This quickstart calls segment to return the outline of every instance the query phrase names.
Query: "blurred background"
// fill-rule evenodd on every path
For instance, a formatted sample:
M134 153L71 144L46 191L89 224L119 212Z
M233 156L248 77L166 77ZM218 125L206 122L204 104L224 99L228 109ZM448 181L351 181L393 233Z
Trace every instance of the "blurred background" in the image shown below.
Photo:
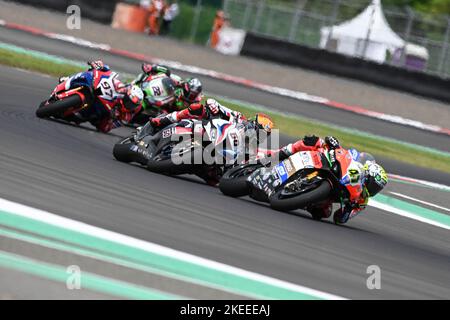
M316 48L323 47L323 29L328 26L335 26L352 19L365 10L371 5L372 1L363 0L234 0L179 0L179 15L174 19L168 36L200 44L207 44L210 38L211 29L217 10L223 9L229 18L231 26L258 34L265 35ZM405 54L424 60L424 65L417 64L417 68L431 74L435 74L445 77L450 73L450 53L448 49L449 42L450 26L448 15L450 11L450 1L444 0L415 1L401 0L384 0L382 9L388 24L394 33L404 40ZM383 62L399 65L399 51L395 52ZM131 4L145 4L145 1L133 0L127 0ZM368 42L374 43L370 37L370 26L368 26ZM337 48L331 44L325 48L332 50ZM355 56L363 56L360 50Z
M95 4L87 1L21 0L19 2L65 10L69 4L79 4L85 9L83 14L89 18L121 28L130 29L169 37L201 45L210 45L218 12L223 10L225 26L313 48L321 48L383 63L421 71L446 78L450 73L450 53L448 49L450 38L450 0L385 0L381 1L363 0L170 0L152 0L96 1ZM365 18L360 21L358 31L360 35L355 41L356 34L349 34L348 30L342 34L337 29L327 33L327 27L349 23L363 13ZM355 40L354 50L341 48ZM381 51L383 46L385 50L382 54L371 54L370 51ZM130 15L133 6L132 18L123 18ZM388 43L383 43L383 34ZM377 10L381 11L381 19L378 15ZM387 40L396 37L396 41ZM377 34L379 28L384 29ZM390 33L387 37L384 33Z

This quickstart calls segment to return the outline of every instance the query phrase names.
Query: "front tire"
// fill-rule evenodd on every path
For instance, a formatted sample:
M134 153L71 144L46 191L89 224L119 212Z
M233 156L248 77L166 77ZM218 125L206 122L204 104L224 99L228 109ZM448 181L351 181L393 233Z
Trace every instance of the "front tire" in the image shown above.
M60 116L66 111L72 108L77 108L81 106L82 102L81 97L76 94L70 96L63 99L52 102L45 106L45 102L41 103L39 107L36 111L36 116L39 118L47 118L53 116Z
M232 197L240 197L245 196L249 194L250 190L247 183L247 178L255 171L261 167L261 165L241 165L226 171L222 177L219 183L219 188L223 194Z
M129 163L133 161L133 155L134 155L130 150L130 149L133 144L134 143L129 142L129 138L123 140L118 143L115 144L113 150L113 155L115 159L121 162Z
M281 188L270 197L270 204L271 208L281 211L289 211L306 208L308 205L313 204L319 203L329 199L330 195L332 191L332 187L329 181L325 180L322 180L317 187L311 190L304 193L299 194L298 196L283 198L281 194L284 188Z

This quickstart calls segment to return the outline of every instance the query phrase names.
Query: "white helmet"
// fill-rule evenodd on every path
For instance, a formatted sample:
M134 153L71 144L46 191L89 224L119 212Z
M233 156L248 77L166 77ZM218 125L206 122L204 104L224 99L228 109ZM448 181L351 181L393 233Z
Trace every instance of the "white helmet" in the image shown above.
M129 111L132 111L137 108L141 105L144 97L144 93L143 92L137 85L134 85L130 87L122 100L123 100L123 107Z

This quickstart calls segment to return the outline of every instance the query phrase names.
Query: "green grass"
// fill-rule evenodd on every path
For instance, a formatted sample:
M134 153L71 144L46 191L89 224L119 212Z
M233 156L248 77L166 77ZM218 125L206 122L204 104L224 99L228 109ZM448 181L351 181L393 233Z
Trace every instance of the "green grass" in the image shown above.
M377 137L369 136L363 133L346 129L343 129L293 115L287 115L264 109L260 110L270 115L275 122L278 129L284 134L295 137L302 137L306 134L315 134L319 136L333 135L339 138L342 144L347 147L353 147L373 154L376 156L381 156L428 168L432 168L450 173L450 154L432 152L417 146L411 146ZM21 52L17 52L6 48L0 48L0 64L16 67L32 71L35 71L54 76L70 75L86 69L74 61L70 64L68 60L52 61L52 57L43 54L42 57L35 53L25 51ZM248 117L253 117L255 113L256 107L233 101L217 99L232 109L239 110Z
M35 71L58 77L64 75L74 74L83 70L81 67L74 66L61 63L52 62L25 54L17 53L7 49L0 48L0 64L11 66L28 70Z

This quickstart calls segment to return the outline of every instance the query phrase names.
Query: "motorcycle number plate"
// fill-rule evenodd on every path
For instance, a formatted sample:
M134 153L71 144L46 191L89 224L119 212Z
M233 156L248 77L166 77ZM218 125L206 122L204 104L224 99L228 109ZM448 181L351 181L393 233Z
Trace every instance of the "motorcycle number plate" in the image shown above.
M108 77L110 78L104 78L100 81L98 85L101 89L102 94L99 97L103 99L111 101L115 99L118 95L118 94L115 89L115 87L113 81L113 77Z

